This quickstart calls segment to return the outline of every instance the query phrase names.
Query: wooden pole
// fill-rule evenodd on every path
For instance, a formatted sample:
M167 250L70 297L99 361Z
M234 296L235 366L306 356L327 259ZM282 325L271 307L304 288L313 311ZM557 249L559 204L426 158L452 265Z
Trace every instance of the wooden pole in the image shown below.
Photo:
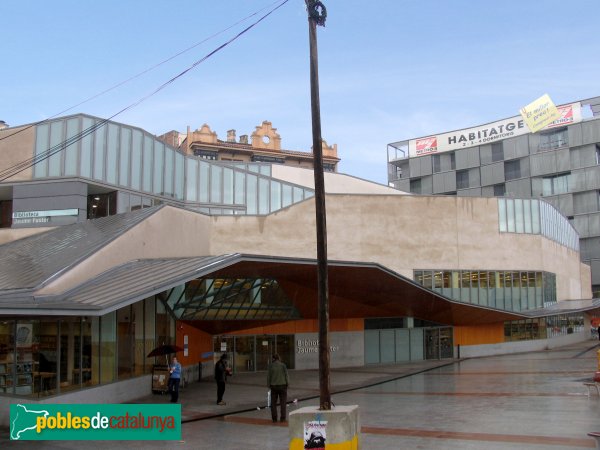
M306 0L309 17L310 72L312 131L314 163L315 198L317 254L318 321L319 325L319 370L320 410L331 410L330 377L329 319L328 275L327 258L327 240L325 194L322 148L318 71L318 60L316 26L324 24L326 13L324 5L318 1Z

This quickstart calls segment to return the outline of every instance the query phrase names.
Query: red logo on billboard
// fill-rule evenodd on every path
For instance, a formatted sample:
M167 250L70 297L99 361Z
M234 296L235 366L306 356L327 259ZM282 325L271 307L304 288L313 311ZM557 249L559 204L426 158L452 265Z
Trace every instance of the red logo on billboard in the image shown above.
M568 106L557 107L559 113L561 117L548 125L547 127L549 128L575 122L574 121L573 114L573 109L572 105L566 105Z
M437 152L437 137L428 137L430 138L416 139L416 151L417 155L426 153Z

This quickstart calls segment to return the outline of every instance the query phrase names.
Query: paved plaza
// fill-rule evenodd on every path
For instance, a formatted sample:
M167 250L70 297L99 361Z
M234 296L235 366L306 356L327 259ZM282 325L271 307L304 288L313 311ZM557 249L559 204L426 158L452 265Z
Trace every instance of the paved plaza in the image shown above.
M426 361L388 366L375 366L332 370L331 379L334 403L340 405L360 405L362 449L445 449L474 449L497 450L515 449L558 450L596 448L593 440L586 435L591 431L600 431L600 397L593 393L590 397L583 382L591 380L597 366L598 341L589 341L549 351L463 360ZM229 381L225 395L226 406L216 406L216 385L208 380L188 384L182 389L180 397L183 417L183 441L109 442L9 442L10 447L45 449L231 449L287 449L288 431L286 424L273 424L265 407L267 391L265 373L237 374ZM318 404L318 372L310 371L290 371L291 385L288 396L291 411L298 407ZM139 400L140 403L168 403L168 396L150 395ZM8 437L8 430L2 430L3 447Z

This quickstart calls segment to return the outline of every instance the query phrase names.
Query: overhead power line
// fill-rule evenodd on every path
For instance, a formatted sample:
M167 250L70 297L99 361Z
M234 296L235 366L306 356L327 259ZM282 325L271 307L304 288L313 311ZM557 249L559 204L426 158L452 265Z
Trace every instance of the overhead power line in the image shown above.
M239 20L233 24L213 34L185 49L171 56L164 60L159 62L132 76L106 89L83 100L76 104L40 121L33 123L14 132L6 136L0 138L0 141L7 139L31 128L42 124L50 120L76 108L114 90L146 74L168 62L190 51L208 41L224 33L255 16L267 9L280 2L282 0L278 0L270 4Z
M49 158L55 154L86 137L105 125L111 120L126 111L133 108L159 92L178 79L242 36L288 2L290 0L283 0L274 8L224 43L213 50L184 70L159 86L153 91L107 118L100 121L71 137L26 160L22 161L11 167L0 171L0 182L4 181L9 178Z

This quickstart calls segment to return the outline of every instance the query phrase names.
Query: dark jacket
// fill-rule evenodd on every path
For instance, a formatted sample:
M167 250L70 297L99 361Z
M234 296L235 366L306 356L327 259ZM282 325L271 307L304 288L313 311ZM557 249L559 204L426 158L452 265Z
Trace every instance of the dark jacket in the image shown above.
M269 366L267 380L267 386L287 386L289 383L288 372L285 364L278 360L276 360Z
M225 382L228 374L227 370L227 366L225 362L222 360L220 360L216 363L215 368L215 380L219 382L220 381Z

